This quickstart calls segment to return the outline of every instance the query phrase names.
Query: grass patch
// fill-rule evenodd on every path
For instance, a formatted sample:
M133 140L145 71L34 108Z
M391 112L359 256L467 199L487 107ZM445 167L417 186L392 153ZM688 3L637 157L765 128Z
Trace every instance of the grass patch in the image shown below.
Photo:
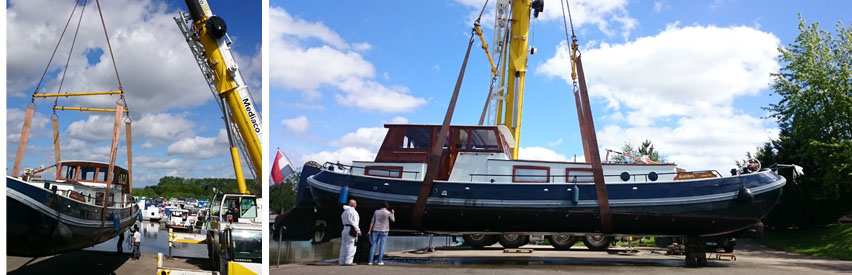
M764 233L763 242L768 246L777 249L796 253L826 257L844 260L852 260L852 224L833 224L823 228L806 230L783 231L779 232L772 231L768 231Z
M634 238L633 245L633 247L656 247L655 241L654 237L651 237L647 238L642 238L641 240L638 238ZM622 247L628 247L628 242L622 241L617 241L615 246Z

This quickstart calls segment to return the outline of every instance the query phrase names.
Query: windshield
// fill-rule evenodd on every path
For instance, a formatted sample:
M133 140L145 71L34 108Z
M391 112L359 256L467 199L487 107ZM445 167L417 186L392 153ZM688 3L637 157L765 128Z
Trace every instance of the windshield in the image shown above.
M232 231L232 248L234 252L234 261L239 262L245 262L262 263L262 231L258 230L238 230L236 229Z
M256 198L252 197L243 197L240 202L240 218L252 219L257 217L257 209Z

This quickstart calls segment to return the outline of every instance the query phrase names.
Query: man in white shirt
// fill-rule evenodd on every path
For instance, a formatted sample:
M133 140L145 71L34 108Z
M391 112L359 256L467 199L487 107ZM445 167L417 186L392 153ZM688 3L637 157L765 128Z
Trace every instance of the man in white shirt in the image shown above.
M356 211L357 203L355 200L350 199L347 205L343 205L344 210L341 216L343 227L341 234L342 238L338 262L342 265L352 266L356 265L353 261L356 251L355 241L356 237L349 234L350 229L354 229L357 233L356 236L361 237L361 232L358 226L360 220L358 212Z
M139 260L141 255L139 249L140 249L141 241L141 234L137 225L134 225L133 242L133 257L135 260Z

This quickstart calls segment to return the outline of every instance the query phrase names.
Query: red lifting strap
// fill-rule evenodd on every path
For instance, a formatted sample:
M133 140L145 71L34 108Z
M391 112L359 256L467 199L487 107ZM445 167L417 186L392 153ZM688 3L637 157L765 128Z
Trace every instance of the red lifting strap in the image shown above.
M438 168L443 148L442 143L443 138L448 135L450 124L458 97L472 45L474 41L474 33L472 33L470 38L468 47L464 59L443 123L436 140L432 146L432 150L423 183L419 192L412 215L412 220L413 224L416 229L422 229L423 223L423 217L427 200L432 188L433 182L437 173Z
M580 56L575 59L579 81L580 97L582 106L581 129L585 128L583 135L584 144L589 146L585 149L587 159L592 165L592 170L600 213L602 233L611 234L612 230L611 215L608 200L608 196L604 179L594 124L591 112L590 106L583 68Z

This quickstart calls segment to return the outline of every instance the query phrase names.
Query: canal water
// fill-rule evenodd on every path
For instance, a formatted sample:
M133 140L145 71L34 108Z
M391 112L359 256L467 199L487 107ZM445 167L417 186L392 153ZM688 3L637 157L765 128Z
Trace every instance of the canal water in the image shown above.
M340 248L340 237L329 242L314 245L309 241L288 241L278 242L273 240L270 235L270 265L277 265L276 256L281 264L292 263L300 263L323 260L338 259ZM429 237L425 236L388 236L385 250L385 254L396 251L412 250L426 248L429 244ZM432 242L433 247L438 247L454 245L451 237L443 236L434 236ZM280 245L281 254L277 253ZM461 240L461 236L457 239Z
M168 230L165 226L165 223L142 221L141 223L137 222L142 234L142 241L140 247L140 253L145 254L153 254L162 253L168 256ZM178 257L207 258L207 249L206 244L197 244L175 243L171 254ZM118 237L85 249L86 250L115 252L117 248ZM125 236L123 247L125 253L133 252L129 241L131 238L129 231L124 232Z

